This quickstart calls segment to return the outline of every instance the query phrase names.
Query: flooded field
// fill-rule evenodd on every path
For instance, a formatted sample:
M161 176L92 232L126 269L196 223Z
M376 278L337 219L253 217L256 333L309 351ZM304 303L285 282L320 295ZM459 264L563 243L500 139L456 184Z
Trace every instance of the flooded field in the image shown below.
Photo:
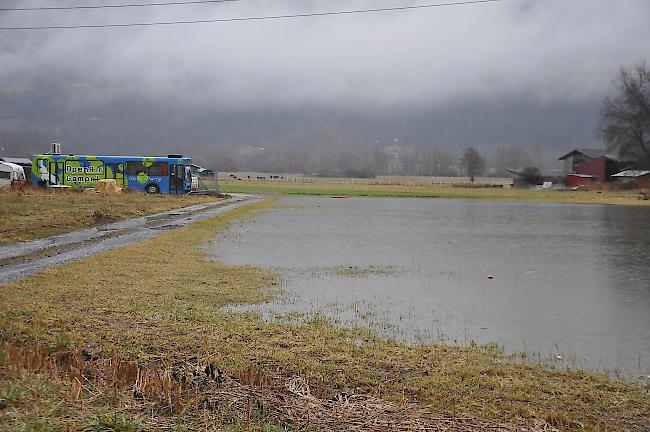
M412 343L441 341L466 345L495 343L510 353L527 353L527 361L553 362L559 366L585 367L629 377L646 377L650 369L650 209L638 207L415 199L379 199L285 198L274 208L259 213L254 220L235 225L218 241L209 244L216 258L229 264L262 266L281 272L283 295L275 302L241 309L261 311L267 319L302 320L324 315L340 325L368 328L379 335Z

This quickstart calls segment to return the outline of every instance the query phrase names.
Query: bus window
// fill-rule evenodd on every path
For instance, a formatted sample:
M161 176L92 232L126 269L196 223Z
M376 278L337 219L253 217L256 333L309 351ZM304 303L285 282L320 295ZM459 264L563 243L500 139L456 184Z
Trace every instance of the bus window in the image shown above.
M38 159L37 162L38 171L40 174L39 184L43 185L49 182L49 173L47 164L47 160L43 159Z
M126 175L132 176L136 176L141 173L144 173L150 176L161 176L166 177L169 173L168 162L153 162L149 167L145 166L142 162L132 161L128 161L126 164Z
M141 173L146 173L147 169L146 168L142 162L133 161L129 161L127 162L126 163L126 175L132 176L136 176Z
M166 177L168 174L168 163L164 162L155 162L150 166L148 168L148 175L151 176L161 176Z

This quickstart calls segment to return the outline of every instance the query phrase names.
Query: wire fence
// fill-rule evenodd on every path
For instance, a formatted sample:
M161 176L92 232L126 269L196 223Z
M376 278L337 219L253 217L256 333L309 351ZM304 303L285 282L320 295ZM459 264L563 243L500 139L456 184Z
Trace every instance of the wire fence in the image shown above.
M278 182L301 183L308 184L315 183L371 185L398 186L443 186L466 185L472 183L479 186L508 187L512 187L513 183L512 178L501 178L479 177L475 178L473 183L469 177L414 176L378 176L374 178L321 177L309 176L305 176L301 174L293 174L289 173L285 174L250 172L223 172L218 175L220 181L271 182Z
M194 174L192 177L192 186L190 194L219 195L219 182L218 173L202 173L200 174Z

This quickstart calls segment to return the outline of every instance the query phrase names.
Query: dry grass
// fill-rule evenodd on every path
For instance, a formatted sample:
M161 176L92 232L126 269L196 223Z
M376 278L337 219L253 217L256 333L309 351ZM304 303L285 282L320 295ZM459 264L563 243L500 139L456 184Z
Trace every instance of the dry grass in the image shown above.
M231 377L216 368L214 364L192 363L178 363L171 365L151 363L145 366L133 361L124 361L116 356L105 359L94 358L87 350L54 350L38 346L28 349L4 342L0 347L5 357L0 367L0 378L4 380L0 409L9 411L2 416L6 425L17 426L26 413L35 409L33 403L44 396L33 390L35 380L49 381L48 393L56 393L65 414L67 428L82 429L89 424L96 423L99 416L84 408L84 404L97 405L117 405L123 407L120 413L104 414L104 421L120 422L122 429L138 429L143 421L138 419L145 411L157 411L158 415L146 420L147 429L164 427L183 418L195 429L205 429L224 424L238 425L249 431L254 426L275 425L279 428L295 430L399 431L475 431L480 432L557 431L545 421L530 419L516 425L490 422L466 416L456 417L435 415L418 404L404 401L393 402L366 395L340 395L330 400L312 395L307 381L299 375L290 379L268 376L260 369L251 367L238 371ZM50 419L43 418L51 427L57 424Z
M337 195L381 197L407 197L461 199L506 200L515 201L537 201L590 204L643 205L650 205L650 200L641 200L639 191L571 191L537 190L510 188L467 188L433 185L410 185L349 183L320 181L313 183L304 183L288 181L220 181L220 186L223 191L234 193L258 193L333 196Z
M214 197L195 196L151 195L140 193L125 193L117 195L107 195L66 191L39 191L28 189L21 191L13 191L0 188L0 244L22 241L63 233L90 226L146 215L214 200Z
M393 341L380 340L361 330L338 330L323 319L298 326L264 323L255 315L222 311L219 306L236 303L264 301L272 296L275 276L259 268L230 266L205 261L199 244L269 202L238 208L225 214L149 240L49 270L0 287L0 340L5 342L1 381L7 389L24 388L26 396L3 396L7 407L0 412L0 429L18 429L32 420L74 429L104 422L121 422L123 430L192 430L207 428L218 430L364 429L365 421L373 421L374 430L413 430L415 424L449 424L460 430L481 430L505 422L517 425L553 426L561 430L647 430L650 426L650 399L647 388L610 380L602 375L577 371L552 371L539 366L515 364L488 349L463 348L440 345L407 346ZM60 364L58 355L85 358L86 370L80 366L41 369L41 363ZM36 361L14 361L18 352L32 352ZM203 371L201 381L190 377L184 371Z

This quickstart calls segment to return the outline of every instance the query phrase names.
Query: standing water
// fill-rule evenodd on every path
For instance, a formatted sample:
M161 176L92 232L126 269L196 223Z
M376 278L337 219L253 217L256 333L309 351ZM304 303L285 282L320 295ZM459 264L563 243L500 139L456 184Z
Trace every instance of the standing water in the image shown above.
M649 375L650 367L650 208L636 207L542 203L467 201L463 200L286 198L273 208L260 212L254 220L233 227L216 243L213 251L217 259L230 264L260 266L280 271L285 293L276 301L247 308L263 312L266 317L325 315L340 325L365 327L380 335L408 342L497 343L510 352L525 352L542 361L552 360L563 366L578 366L609 372L617 371L629 377Z

